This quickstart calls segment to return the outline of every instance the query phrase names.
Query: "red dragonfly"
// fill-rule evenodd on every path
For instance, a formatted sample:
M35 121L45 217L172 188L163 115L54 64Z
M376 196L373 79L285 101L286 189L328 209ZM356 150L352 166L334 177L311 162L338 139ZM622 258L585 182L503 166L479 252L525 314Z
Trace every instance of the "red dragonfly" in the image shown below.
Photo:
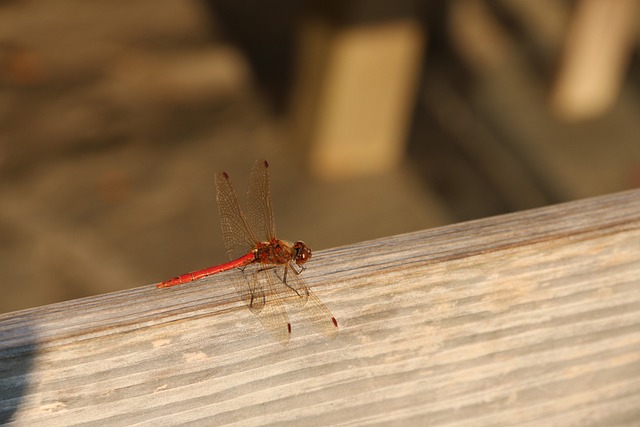
M276 238L269 183L269 164L264 160L258 160L252 170L249 183L247 213L246 217L240 207L237 196L226 172L218 172L215 176L217 192L217 201L225 248L230 261L226 263L181 275L156 285L159 289L191 282L218 273L238 268L242 270L244 279L234 282L237 291L252 312L256 314L265 328L280 341L284 343L288 342L291 332L291 326L283 302L293 305L304 306L304 312L313 327L328 336L336 336L338 329L337 321L329 310L310 289L300 274L304 269L304 265L311 257L311 249L302 241L291 243Z

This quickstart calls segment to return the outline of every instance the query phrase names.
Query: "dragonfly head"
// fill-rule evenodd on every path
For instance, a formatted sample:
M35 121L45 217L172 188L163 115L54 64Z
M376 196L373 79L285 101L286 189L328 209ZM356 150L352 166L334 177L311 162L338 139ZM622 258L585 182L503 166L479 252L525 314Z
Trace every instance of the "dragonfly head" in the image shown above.
M312 254L311 250L305 243L301 241L297 241L294 245L295 255L295 261L297 265L301 265L307 262L311 258Z

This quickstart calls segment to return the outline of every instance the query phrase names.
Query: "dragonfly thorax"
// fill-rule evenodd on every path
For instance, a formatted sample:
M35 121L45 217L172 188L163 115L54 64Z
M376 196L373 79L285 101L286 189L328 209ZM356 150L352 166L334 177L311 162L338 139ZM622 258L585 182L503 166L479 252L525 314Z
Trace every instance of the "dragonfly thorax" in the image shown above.
M256 261L269 264L285 264L289 262L294 262L299 265L300 265L307 261L311 256L311 250L302 242L293 243L277 239L265 242L260 242L254 251Z

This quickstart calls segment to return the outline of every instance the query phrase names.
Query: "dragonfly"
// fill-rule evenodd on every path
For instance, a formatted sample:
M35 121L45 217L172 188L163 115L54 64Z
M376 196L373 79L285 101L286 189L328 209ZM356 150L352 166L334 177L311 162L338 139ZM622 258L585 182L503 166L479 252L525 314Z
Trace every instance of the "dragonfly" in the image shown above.
M258 318L262 324L279 342L288 343L292 329L284 304L299 307L314 329L332 338L338 333L338 321L309 287L301 275L312 255L310 247L300 240L294 243L276 238L269 179L269 163L265 160L257 160L254 165L250 175L246 216L241 208L236 193L226 172L215 173L216 196L224 244L229 262L180 275L156 285L160 289L192 282L219 273L235 269L242 270L243 280L233 281L236 291L247 306Z

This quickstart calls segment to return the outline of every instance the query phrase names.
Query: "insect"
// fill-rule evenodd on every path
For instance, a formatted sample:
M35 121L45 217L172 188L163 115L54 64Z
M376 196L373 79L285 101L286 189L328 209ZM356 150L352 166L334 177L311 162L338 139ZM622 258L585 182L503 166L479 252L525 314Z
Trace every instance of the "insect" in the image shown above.
M289 340L292 327L283 303L303 307L303 312L315 329L329 336L335 336L338 331L338 323L334 316L307 285L301 274L312 255L311 249L301 240L293 243L276 238L269 182L269 163L265 160L259 160L254 165L250 176L246 216L242 211L235 191L226 172L220 172L215 175L216 195L224 244L230 261L225 263L178 276L158 284L159 289L191 282L215 274L237 268L242 270L244 278L234 282L237 292L252 312L257 315L264 327L278 340L285 343Z

